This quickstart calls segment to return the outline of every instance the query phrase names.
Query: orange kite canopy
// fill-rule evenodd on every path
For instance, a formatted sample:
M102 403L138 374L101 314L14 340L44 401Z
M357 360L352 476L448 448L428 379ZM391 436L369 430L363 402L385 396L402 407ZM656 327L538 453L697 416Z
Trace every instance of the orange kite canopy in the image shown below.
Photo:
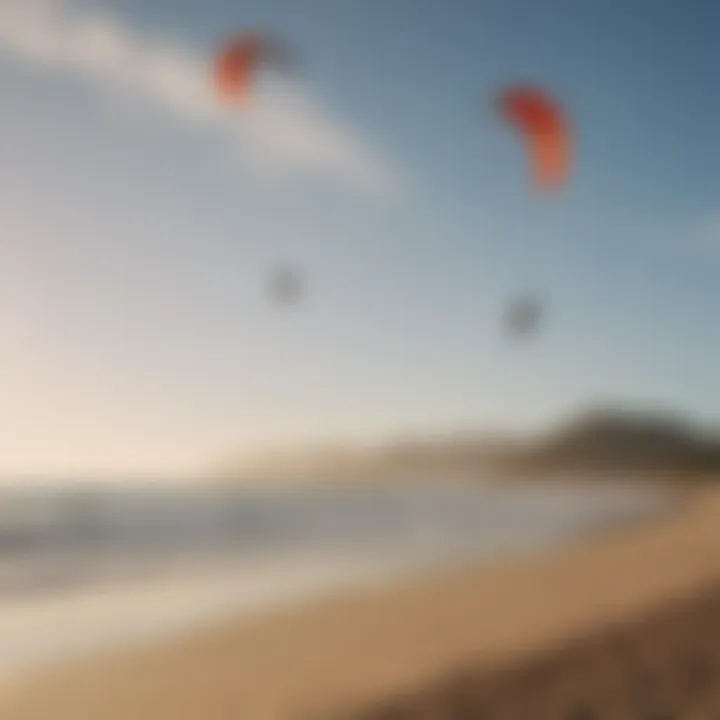
M225 43L220 50L215 60L214 77L217 90L222 99L231 102L246 103L251 95L253 76L259 65L263 62L276 59L282 61L281 53L275 43L270 41L264 34L258 31L250 31L236 34Z
M566 181L571 160L572 140L568 121L563 111L557 102L545 92L534 87L523 85L516 85L505 89L500 95L499 102L501 112L506 119L517 126L524 135L535 185L541 190L550 191L559 190Z

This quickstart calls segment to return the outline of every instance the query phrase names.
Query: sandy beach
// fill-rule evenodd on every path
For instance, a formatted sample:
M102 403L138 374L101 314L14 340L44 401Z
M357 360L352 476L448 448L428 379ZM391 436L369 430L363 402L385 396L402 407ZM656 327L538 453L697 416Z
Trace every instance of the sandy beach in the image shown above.
M720 490L704 487L688 494L673 515L529 556L445 572L379 589L358 590L295 609L221 623L215 628L149 647L102 653L2 689L0 715L5 720L127 720L150 717L160 720L226 719L274 720L336 716L429 687L462 668L488 669L511 664L572 639L596 632L616 621L638 618L669 600L697 593L720 577Z

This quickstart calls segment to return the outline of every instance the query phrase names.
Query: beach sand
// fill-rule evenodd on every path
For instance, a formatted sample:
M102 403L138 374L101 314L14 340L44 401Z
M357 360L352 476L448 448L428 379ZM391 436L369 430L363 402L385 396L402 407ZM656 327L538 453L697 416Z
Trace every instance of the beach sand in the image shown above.
M2 689L0 715L3 720L136 720L143 717L158 720L280 720L291 718L343 717L346 712L432 688L455 672L476 673L503 666L512 666L573 639L592 635L617 622L644 618L646 614L673 599L694 596L720 578L720 489L704 488L691 492L670 516L526 557L445 572L380 589L358 591L284 612L230 622L152 647L102 653ZM458 717L462 715L422 715L417 712L392 717Z

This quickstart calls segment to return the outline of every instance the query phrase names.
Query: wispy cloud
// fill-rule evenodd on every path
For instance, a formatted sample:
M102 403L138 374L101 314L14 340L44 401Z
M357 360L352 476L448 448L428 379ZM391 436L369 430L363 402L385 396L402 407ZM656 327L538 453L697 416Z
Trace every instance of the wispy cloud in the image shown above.
M102 91L142 99L184 120L223 134L239 149L238 155L247 165L264 172L289 172L323 176L384 197L393 197L404 190L403 175L346 124L335 119L317 97L304 88L288 85L264 93L253 106L238 112L223 107L216 101L209 79L208 58L191 48L166 38L152 37L109 13L80 6L72 0L0 0L0 51L26 62L81 76L92 82Z

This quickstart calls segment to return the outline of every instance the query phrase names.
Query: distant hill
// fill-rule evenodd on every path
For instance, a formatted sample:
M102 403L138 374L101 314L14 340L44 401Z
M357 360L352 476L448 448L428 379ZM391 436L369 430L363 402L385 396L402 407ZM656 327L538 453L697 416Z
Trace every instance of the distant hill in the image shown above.
M700 432L683 418L669 414L610 409L595 409L578 414L543 436L529 441L506 438L489 439L481 436L442 436L391 443L368 450L350 449L270 456L254 468L246 468L242 475L254 477L272 475L313 479L383 479L401 476L444 475L475 476L491 474L507 474L583 472L597 473L631 471L638 472L687 473L720 471L720 436ZM225 476L230 479L238 473L226 472Z
M506 466L515 470L560 471L644 471L699 472L720 470L720 437L701 433L680 417L664 414L615 410L594 410L576 416L557 430L534 444L504 458Z

